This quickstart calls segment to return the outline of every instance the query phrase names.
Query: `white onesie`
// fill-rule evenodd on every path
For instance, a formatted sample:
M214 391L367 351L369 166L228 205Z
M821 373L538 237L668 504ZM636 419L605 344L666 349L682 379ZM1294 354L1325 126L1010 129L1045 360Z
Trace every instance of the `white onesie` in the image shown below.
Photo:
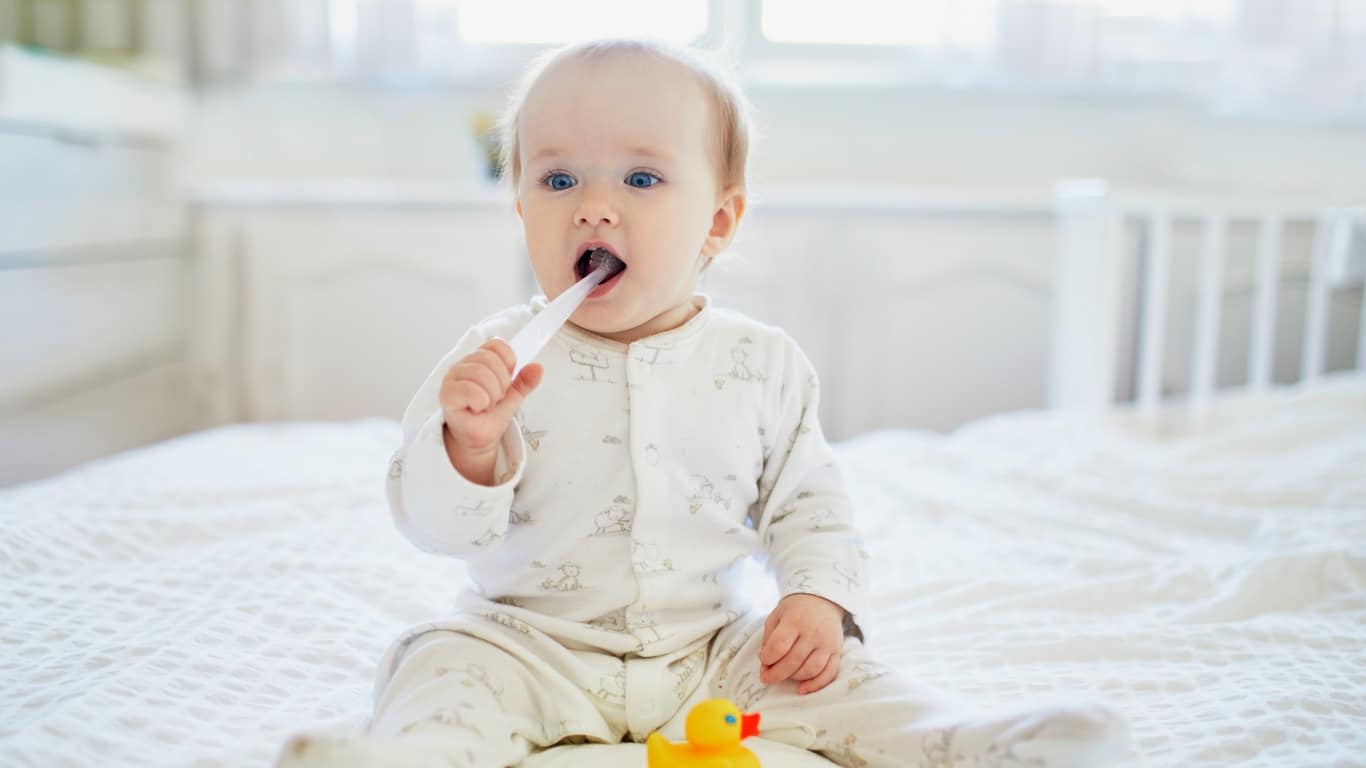
M494 314L470 330L433 370L404 413L404 446L393 456L387 491L398 528L423 550L465 559L476 589L460 596L460 609L525 622L553 637L621 655L658 656L686 647L742 615L748 606L738 587L744 558L764 555L783 595L801 592L823 596L860 618L866 608L866 567L837 465L818 423L818 377L797 344L781 330L713 305L705 295L697 295L700 311L676 329L626 345L565 325L538 356L545 375L502 440L494 487L476 485L454 470L444 448L439 390L449 367L492 337L508 339L547 303L543 296Z
M743 559L754 554L765 556L783 595L800 592L823 596L846 608L855 619L866 615L865 563L837 466L817 422L818 384L811 365L788 335L698 297L699 313L674 330L624 345L566 326L538 357L546 372L502 440L493 488L471 483L454 470L444 448L438 391L449 367L494 335L509 338L546 304L544 298L494 314L470 331L432 372L404 414L404 446L393 456L386 488L398 527L422 549L464 558L476 587L460 596L457 613L411 629L392 643L377 672L375 713L366 736L341 739L302 736L285 746L281 766L457 765L466 768L518 765L532 752L575 741L642 741L655 729L681 740L686 713L702 697L727 697L746 710L762 709L761 742L777 742L824 755L846 768L902 768L908 765L1022 765L1063 768L1104 765L1125 746L1123 719L1103 706L1083 699L985 712L956 702L872 658L849 620L836 680L805 696L791 679L767 685L758 676L766 617L749 612L738 586Z

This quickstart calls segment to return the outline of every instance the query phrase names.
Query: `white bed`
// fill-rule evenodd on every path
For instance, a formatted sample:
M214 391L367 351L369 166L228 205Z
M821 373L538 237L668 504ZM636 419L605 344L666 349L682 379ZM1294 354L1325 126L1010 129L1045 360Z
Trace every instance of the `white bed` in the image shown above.
M919 678L989 705L1062 690L1106 697L1131 718L1134 736L1129 766L1366 766L1366 331L1366 302L1356 309L1356 372L1326 375L1333 293L1361 296L1363 210L1117 199L1095 182L1061 188L1054 278L1049 411L1017 413L975 422L949 435L894 430L867 434L836 447L874 560L875 611L867 626L876 653ZM383 473L401 435L396 422L358 422L236 425L183 437L0 492L0 758L2 766L267 766L294 731L359 730L369 713L374 663L396 632L447 610L465 575L459 562L422 554L395 533L382 497ZM1313 242L1305 292L1299 385L1276 388L1280 231L1311 222ZM1252 279L1246 390L1221 393L1225 266ZM528 763L539 768L638 768L644 761L638 745L552 749ZM1172 238L1175 219L1200 226L1199 279L1190 291L1170 289L1169 268L1185 257ZM1169 361L1170 309L1194 296L1188 376ZM770 768L824 765L824 761L758 742L756 749ZM1233 221L1256 224L1252 254L1223 247ZM1143 233L1140 271L1125 233L1136 217ZM1134 403L1113 410L1116 391L1131 386ZM1135 274L1143 289L1134 303L1125 297ZM1176 383L1185 403L1164 402Z
M947 436L903 431L872 433L838 447L877 567L870 641L882 656L923 679L989 704L1062 689L1102 695L1132 718L1136 766L1359 766L1366 756L1366 378L1331 376L1310 387L1217 399L1198 430L1173 430L1134 411L1099 417L1079 411L1024 413L984 420ZM266 766L292 731L359 728L368 714L373 666L385 643L403 627L444 610L463 576L459 563L418 553L391 528L380 476L400 434L395 422L234 426L200 433L101 461L54 478L0 492L0 694L0 765ZM619 753L574 750L546 754L538 765L642 765L638 751ZM798 765L769 751L767 765Z

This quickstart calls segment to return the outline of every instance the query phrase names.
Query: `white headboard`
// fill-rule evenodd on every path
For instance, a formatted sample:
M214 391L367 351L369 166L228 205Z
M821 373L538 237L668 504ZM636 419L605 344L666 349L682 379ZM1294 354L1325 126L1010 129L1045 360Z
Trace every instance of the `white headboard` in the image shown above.
M1363 266L1366 261L1366 208L1279 200L1245 200L1118 194L1101 179L1060 181L1054 194L1058 228L1054 276L1049 392L1051 407L1103 407L1132 398L1141 411L1152 412L1162 401L1182 397L1194 412L1206 407L1217 389L1241 386L1255 389L1289 381L1275 374L1278 338L1291 320L1282 266L1291 249L1286 237L1293 229L1305 242L1307 267L1298 371L1289 380L1308 384L1326 373L1330 342L1338 352L1339 366L1366 373L1366 302L1362 302ZM1170 320L1184 295L1173 289L1175 268L1192 268L1193 314L1187 326L1175 327ZM1220 375L1221 343L1247 345L1246 377ZM1241 271L1250 283L1247 317L1236 317L1230 310L1229 275ZM1170 345L1190 343L1189 357L1177 356L1177 365L1187 367L1184 388L1165 375L1173 365ZM1176 228L1197 236L1192 248L1177 248ZM1250 323L1243 334L1227 332L1244 321Z

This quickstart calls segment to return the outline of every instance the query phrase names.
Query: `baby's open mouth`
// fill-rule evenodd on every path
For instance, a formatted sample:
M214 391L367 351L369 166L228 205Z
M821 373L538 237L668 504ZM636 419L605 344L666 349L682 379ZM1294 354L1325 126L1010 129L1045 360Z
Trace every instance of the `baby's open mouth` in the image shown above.
M577 279L581 279L601 266L606 265L608 271L602 282L605 282L626 269L626 264L612 253L603 248L592 248L584 251L574 265Z

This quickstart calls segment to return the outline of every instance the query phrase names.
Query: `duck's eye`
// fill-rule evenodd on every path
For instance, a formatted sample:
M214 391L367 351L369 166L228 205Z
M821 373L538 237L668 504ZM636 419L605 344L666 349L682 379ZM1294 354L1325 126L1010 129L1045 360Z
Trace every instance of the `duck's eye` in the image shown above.
M725 717L725 722L730 725L734 725L737 721L736 717L732 714L726 714Z

